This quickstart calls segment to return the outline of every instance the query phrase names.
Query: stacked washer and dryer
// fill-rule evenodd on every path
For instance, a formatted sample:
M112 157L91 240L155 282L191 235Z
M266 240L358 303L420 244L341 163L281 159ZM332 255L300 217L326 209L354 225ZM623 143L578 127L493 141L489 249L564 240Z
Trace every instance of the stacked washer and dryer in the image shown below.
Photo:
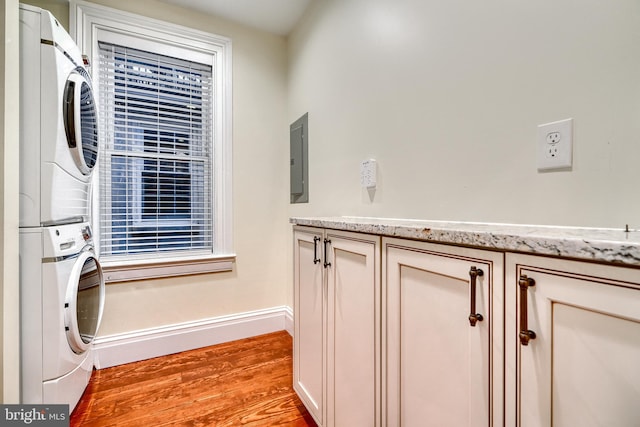
M20 5L20 254L21 346L21 403L44 404L69 404L72 411L87 386L93 369L92 343L100 323L104 302L104 282L100 265L94 249L90 221L90 202L91 174L96 163L98 146L97 115L90 79L79 50L71 38L49 12L32 6Z

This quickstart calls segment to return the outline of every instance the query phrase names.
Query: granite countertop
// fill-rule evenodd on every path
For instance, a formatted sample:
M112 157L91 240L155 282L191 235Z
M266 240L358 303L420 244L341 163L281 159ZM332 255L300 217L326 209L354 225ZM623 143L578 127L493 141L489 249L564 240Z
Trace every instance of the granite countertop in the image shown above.
M379 235L414 239L438 243L443 243L508 251L573 258L602 262L640 266L640 230L609 229L505 224L491 223L457 222L356 217L292 217L289 222L296 225L309 226Z

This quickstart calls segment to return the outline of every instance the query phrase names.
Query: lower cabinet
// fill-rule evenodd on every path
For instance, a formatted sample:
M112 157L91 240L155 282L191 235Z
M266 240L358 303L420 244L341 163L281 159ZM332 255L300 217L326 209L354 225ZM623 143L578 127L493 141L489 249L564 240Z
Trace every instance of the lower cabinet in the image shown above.
M381 354L380 335L380 237L311 228L295 227L294 235L294 388L319 426L380 426L380 362Z
M506 384L507 408L506 425L527 427L552 426L556 427L595 426L619 427L640 426L640 270L636 269L524 255L506 254L506 324L507 374Z
M294 388L319 426L356 427L463 427L541 427L640 426L640 269L546 257L509 253L297 226L294 230Z
M384 373L385 382L383 404L385 426L431 426L438 427L487 426L502 425L503 365L502 306L503 296L503 253L384 238L383 243L383 305L386 311L383 317Z
M303 230L299 229L294 231L294 310L293 387L309 412L319 426L324 425L325 399L326 386L325 375L326 368L325 363L325 337L326 295L322 262L318 258L318 240L322 240L323 230Z

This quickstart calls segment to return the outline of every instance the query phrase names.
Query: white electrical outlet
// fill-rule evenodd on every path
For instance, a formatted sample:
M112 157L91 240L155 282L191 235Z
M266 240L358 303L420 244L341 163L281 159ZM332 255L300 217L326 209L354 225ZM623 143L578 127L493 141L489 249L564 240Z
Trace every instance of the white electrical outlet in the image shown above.
M537 160L538 170L568 169L572 167L572 141L573 119L567 119L550 123L539 125L537 132L537 143L538 147L537 154Z

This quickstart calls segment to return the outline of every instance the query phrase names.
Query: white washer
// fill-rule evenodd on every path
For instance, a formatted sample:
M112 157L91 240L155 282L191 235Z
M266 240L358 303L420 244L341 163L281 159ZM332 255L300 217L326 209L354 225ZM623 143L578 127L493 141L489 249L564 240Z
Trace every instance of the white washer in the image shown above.
M89 221L89 194L91 173L97 161L98 143L97 112L89 75L84 67L81 53L71 38L49 12L36 7L20 4L20 11L20 170L20 227L36 227L67 223Z
M68 403L72 411L89 382L94 364L94 359L91 345L99 327L103 311L105 287L101 268L92 246L91 230L88 222L39 228L24 228L20 230L21 322L21 367L22 403L45 404Z

